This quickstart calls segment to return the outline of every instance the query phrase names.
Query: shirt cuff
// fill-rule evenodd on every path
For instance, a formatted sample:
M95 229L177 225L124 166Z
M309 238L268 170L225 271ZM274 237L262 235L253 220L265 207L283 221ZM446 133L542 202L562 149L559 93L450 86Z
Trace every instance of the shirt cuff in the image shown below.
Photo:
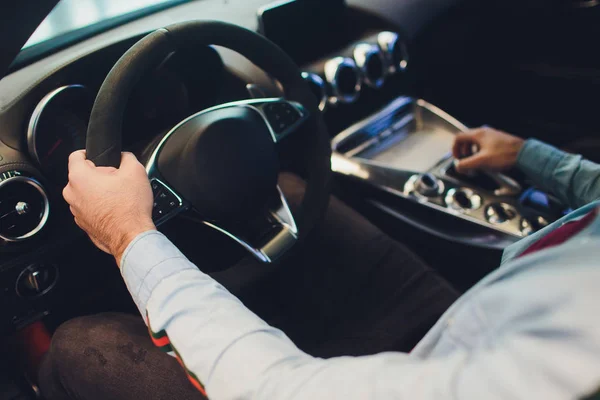
M145 318L147 303L153 291L162 280L185 270L198 270L161 232L153 230L145 232L137 236L128 246L123 254L121 261L121 272L125 282L141 314Z
M566 154L562 151L550 145L534 139L528 139L523 146L518 155L516 166L529 177L543 185L547 185L553 177L555 169Z

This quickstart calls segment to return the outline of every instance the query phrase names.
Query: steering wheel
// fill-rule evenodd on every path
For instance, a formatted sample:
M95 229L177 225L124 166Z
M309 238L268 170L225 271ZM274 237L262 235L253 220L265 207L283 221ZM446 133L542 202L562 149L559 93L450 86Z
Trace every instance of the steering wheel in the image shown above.
M265 264L279 259L309 233L328 205L331 149L327 130L315 99L292 59L272 42L253 32L231 24L213 21L193 21L173 25L152 32L128 50L113 67L100 88L90 118L86 145L87 157L98 166L119 167L122 147L122 125L125 108L133 88L143 75L155 68L172 52L192 46L219 45L238 52L281 83L285 94L284 98L253 99L223 104L199 112L183 120L169 131L155 148L145 164L155 197L153 217L157 226L188 208L197 214L201 222L227 235ZM306 180L306 192L298 210L292 213L284 195L277 185L281 159Z

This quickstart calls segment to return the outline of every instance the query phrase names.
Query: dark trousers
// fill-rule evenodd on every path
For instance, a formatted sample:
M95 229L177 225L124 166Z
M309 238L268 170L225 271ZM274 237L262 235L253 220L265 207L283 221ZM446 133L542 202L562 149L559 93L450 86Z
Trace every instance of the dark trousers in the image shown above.
M324 358L345 355L365 355L388 351L410 351L459 295L448 283L407 248L391 239L361 216L333 197L323 222L303 244L302 248L273 273L255 283L247 293L234 291L248 307L272 325L282 329L303 351ZM99 314L69 321L61 326L54 335L51 348L43 362L39 376L41 391L47 399L199 399L203 397L191 386L176 360L156 349L150 341L146 327L139 316L120 314ZM293 207L301 199L304 187L299 179L287 175L280 183ZM245 270L264 267L249 259L243 261Z

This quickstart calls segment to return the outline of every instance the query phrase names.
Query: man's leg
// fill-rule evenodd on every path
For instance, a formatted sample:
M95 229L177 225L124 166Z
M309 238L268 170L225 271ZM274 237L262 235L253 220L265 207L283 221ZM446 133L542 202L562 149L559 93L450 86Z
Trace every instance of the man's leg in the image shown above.
M39 374L39 382L43 395L50 400L98 399L125 400L139 399L148 400L197 400L206 399L188 381L182 368L174 358L156 348L151 341L146 326L139 316L112 313L77 318L62 325L55 333L50 350L43 361Z
M280 266L277 274L251 290L255 295L243 296L243 301L254 311L273 325L279 327L295 341L301 349L316 356L363 355L387 351L410 351L453 302L459 297L459 293L446 281L407 248L395 241L338 199L332 198L324 220L311 234L300 250ZM279 182L293 208L298 206L304 192L304 184L300 179L290 175L283 175Z

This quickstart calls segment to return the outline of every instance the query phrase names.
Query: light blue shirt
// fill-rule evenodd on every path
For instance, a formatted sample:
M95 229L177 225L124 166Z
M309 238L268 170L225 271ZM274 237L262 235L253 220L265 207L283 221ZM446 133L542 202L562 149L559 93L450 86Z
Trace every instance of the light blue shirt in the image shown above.
M579 218L600 205L600 166L560 151L535 140L529 140L519 155L518 166L543 189L549 190L573 207L581 207L570 215L506 249L501 266L476 285L453 304L411 353L386 353L364 357L342 357L325 360L312 357L299 350L284 333L266 324L220 285L189 262L167 238L155 231L140 234L128 247L121 262L123 276L134 299L159 345L176 353L182 360L193 382L212 399L513 399L574 399L590 394L600 383L600 218L562 245L517 258L531 244L567 221Z

